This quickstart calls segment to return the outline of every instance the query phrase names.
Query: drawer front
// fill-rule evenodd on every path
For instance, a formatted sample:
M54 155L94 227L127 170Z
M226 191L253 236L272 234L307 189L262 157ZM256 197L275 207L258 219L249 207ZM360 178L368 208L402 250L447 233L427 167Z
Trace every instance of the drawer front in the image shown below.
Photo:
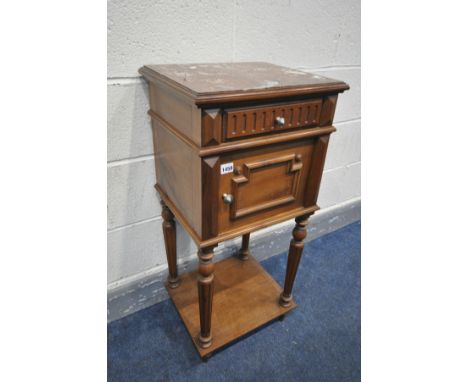
M254 224L261 223L279 214L314 206L316 202L328 140L328 136L294 142L287 142L261 149L256 149L230 154L223 154L216 162L219 166L214 166L211 172L219 171L215 204L210 206L212 212L216 210L217 232L219 234ZM206 183L213 183L208 178Z
M322 99L317 99L308 101L283 104L277 104L269 106L226 109L224 113L224 139L228 141L230 140L253 136L274 131L279 131L311 126L315 126L319 125L322 106Z

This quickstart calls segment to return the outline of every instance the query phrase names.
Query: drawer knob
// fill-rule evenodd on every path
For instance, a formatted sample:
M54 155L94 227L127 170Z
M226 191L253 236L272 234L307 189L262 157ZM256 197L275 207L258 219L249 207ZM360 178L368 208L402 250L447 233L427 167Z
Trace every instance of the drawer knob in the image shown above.
M224 193L222 197L223 197L223 199L224 203L229 204L231 204L233 202L234 198L232 194L230 194Z
M279 117L279 116L275 118L276 124L280 126L284 126L285 122L285 118L283 117Z

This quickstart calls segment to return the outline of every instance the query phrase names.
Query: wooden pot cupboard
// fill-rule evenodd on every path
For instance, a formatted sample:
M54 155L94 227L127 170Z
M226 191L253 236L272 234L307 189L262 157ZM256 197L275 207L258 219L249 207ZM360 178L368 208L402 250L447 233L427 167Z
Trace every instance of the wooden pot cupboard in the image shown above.
M266 63L249 63L198 64L188 65L147 65L138 70L148 82L157 180L155 187L161 197L164 238L169 271L167 290L201 357L205 360L216 350L274 319L280 319L296 305L292 297L293 285L304 245L308 217L318 210L317 199L330 135L336 130L332 125L338 94L350 88L346 83L317 75ZM250 232L293 218L296 223L292 233L283 289L249 254ZM179 276L177 268L175 218L184 227L198 246L199 267L196 271ZM214 250L218 243L242 235L242 245L237 256L213 263Z

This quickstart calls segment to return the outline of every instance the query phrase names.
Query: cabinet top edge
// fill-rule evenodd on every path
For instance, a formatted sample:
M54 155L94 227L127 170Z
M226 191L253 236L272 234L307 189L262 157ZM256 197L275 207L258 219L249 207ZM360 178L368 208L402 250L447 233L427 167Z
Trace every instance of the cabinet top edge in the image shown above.
M322 93L339 93L349 89L349 85L344 82L319 75L263 62L241 62L235 63L183 64L159 65L146 65L139 69L139 73L150 82L158 83L162 82L192 98L197 105L224 102L261 99Z

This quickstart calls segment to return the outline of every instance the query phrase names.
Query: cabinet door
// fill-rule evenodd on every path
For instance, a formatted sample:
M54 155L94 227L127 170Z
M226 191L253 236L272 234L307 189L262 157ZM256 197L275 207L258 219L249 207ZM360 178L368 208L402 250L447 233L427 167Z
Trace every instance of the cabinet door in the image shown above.
M234 174L231 178L227 190L230 194L223 193L223 200L227 205L229 202L229 216L231 221L253 214L264 212L270 209L292 203L298 200L299 196L299 182L301 178L303 167L302 155L297 149L296 152L264 156L254 156L237 161L235 165Z
M206 236L211 236L264 223L290 212L295 212L299 213L306 208L315 206L326 151L327 135L322 137L274 145L263 148L251 149L233 153L227 153L215 158L205 159L211 165L205 167L204 176L205 191L212 190L211 196L204 199L204 209L207 213L216 230Z

